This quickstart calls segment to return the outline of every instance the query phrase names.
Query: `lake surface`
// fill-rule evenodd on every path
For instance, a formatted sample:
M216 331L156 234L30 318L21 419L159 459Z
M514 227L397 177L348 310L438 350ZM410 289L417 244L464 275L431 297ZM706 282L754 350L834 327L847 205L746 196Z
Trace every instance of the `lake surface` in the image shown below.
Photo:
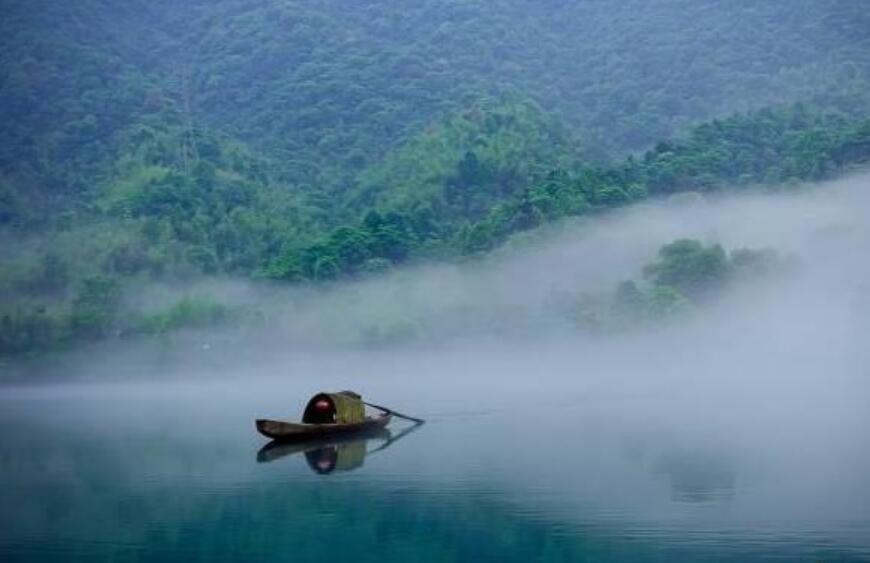
M240 383L91 384L0 389L0 559L5 561L188 561L192 560L361 561L865 561L870 560L870 448L850 417L820 425L807 405L794 403L781 414L805 413L803 417L780 418L778 410L762 425L747 412L734 417L716 416L703 401L650 391L610 392L574 386L542 389L532 381L460 390L461 383L425 386L375 380L357 388L373 400L428 419L428 423L377 451L387 437L309 452L259 451L267 443L252 429L254 417L297 418L308 395L325 383L252 381ZM398 421L392 425L393 438L409 426ZM348 381L325 381L327 388L341 389ZM674 407L696 403L688 410Z

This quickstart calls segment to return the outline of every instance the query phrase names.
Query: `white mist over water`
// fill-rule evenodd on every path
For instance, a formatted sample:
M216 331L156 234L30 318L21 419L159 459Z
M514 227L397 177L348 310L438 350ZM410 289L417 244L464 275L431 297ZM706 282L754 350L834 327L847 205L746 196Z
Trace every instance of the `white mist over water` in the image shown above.
M442 380L460 372L462 384L489 384L515 378L521 382L542 371L558 372L582 367L583 376L558 377L551 383L566 384L568 380L617 381L635 369L660 372L652 380L680 373L714 384L721 379L710 374L729 367L727 381L738 382L749 372L794 372L794 378L815 368L836 379L865 365L864 340L870 308L870 262L866 257L870 235L870 176L859 176L790 193L767 195L744 194L719 198L684 198L635 206L603 217L578 219L519 236L491 257L463 264L437 264L399 270L381 277L316 289L269 288L241 283L209 282L188 290L210 294L254 312L226 329L188 332L147 344L114 342L86 353L68 368L82 374L131 374L149 378L226 377L232 379L274 375L291 383L295 370L349 373L363 385L368 374L396 372L396 376L420 384L432 378ZM797 259L800 266L791 276L741 283L718 301L687 317L626 333L595 335L577 329L573 316L579 297L591 293L610 295L620 281L642 278L641 270L662 245L684 237L720 244L727 250L770 248ZM136 296L145 304L166 289L155 288L154 295Z
M71 358L57 378L83 374L86 378L147 381L220 380L229 385L265 378L292 390L299 381L315 378L355 388L439 389L466 396L478 388L580 390L599 393L678 393L693 397L679 409L707 408L709 402L752 403L768 412L791 400L835 396L837 401L860 402L866 395L867 341L870 307L870 190L870 177L866 175L788 193L768 195L743 194L718 198L682 198L636 206L607 216L570 221L521 236L487 259L465 264L439 264L401 270L377 278L315 290L255 287L238 283L208 283L196 288L258 312L237 325L219 330L193 331L148 343L112 342ZM597 335L578 330L571 315L580 295L592 292L608 294L624 279L642 280L641 271L661 246L683 236L723 245L726 249L771 248L796 258L801 266L792 275L739 284L721 299L687 316L633 331ZM841 405L821 403L815 412L844 412Z
M385 492L370 502L392 514L394 493L410 490L421 499L412 510L431 515L472 498L499 499L524 529L528 520L586 537L589 530L679 545L706 542L707 549L761 546L773 553L806 553L826 546L865 556L870 519L866 474L870 474L868 377L870 177L862 176L789 194L749 195L652 203L602 217L568 222L520 237L487 260L461 265L430 265L315 291L213 283L197 288L263 311L262 319L219 330L191 332L161 342L110 343L74 357L56 377L62 384L2 389L0 403L5 432L0 433L0 471L22 491L43 491L46 483L76 498L74 508L91 506L89 483L108 463L120 483L106 489L95 517L111 520L127 497L150 499L170 489L182 515L198 512L209 523L211 499L226 498L244 508L244 517L258 513L250 496L268 486L272 496L309 488L345 499L331 486L351 483L347 506L356 507L359 487L377 486ZM721 244L727 249L769 247L796 258L800 266L788 275L745 281L691 314L631 331L592 334L573 325L570 307L585 292L612 292L617 283L640 275L660 246L683 236ZM289 457L261 467L254 458L263 441L253 430L254 417L295 419L313 392L347 388L358 390L370 400L428 420L422 429L343 478L315 482L302 459ZM157 511L141 515L142 528L168 527L162 503ZM39 503L29 513L36 529L44 529L53 512ZM5 516L18 542L31 539L17 512ZM372 327L412 326L394 338L368 338ZM86 541L106 540L94 531L82 531ZM10 492L8 506L16 506L22 497Z
M648 419L747 438L762 430L785 442L828 433L855 438L868 428L868 330L870 326L870 176L865 175L781 194L742 194L708 199L683 197L634 207L602 217L570 221L519 237L487 259L465 264L438 264L396 271L382 277L315 290L253 287L237 283L210 283L197 288L260 311L256 320L220 330L195 331L148 343L111 343L71 359L58 379L69 373L94 381L153 382L159 386L182 381L205 401L235 401L241 396L260 397L265 412L279 413L290 397L300 400L319 389L352 388L426 417L514 408L527 397L535 397L558 412L562 405L613 405L617 415L642 425ZM595 335L576 328L571 309L584 292L610 292L624 279L640 280L643 265L652 260L660 246L685 236L727 248L771 248L797 259L799 267L789 275L739 283L720 299L688 315L630 331ZM631 399L631 408L624 413L617 403Z

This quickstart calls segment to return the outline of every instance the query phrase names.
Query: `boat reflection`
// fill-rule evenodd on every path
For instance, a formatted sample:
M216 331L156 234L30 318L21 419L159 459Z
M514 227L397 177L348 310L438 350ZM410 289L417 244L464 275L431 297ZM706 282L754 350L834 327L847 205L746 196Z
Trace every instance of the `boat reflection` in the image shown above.
M396 434L385 428L379 428L366 433L312 440L295 443L272 441L257 452L257 461L261 463L272 462L285 457L297 454L303 454L311 470L317 474L326 475L336 472L346 472L356 470L363 466L366 456L375 454L386 449L402 438L417 430L423 423L419 423L407 428ZM381 443L369 451L369 442Z

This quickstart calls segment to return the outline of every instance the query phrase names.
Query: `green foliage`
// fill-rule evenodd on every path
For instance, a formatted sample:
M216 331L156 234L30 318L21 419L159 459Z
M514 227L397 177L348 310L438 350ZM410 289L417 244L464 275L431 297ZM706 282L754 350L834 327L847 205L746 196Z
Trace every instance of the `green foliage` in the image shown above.
M833 177L870 161L868 12L859 1L779 0L764 3L705 0L534 2L515 0L424 0L401 7L385 0L300 2L231 0L177 2L161 0L49 2L45 0L8 0L0 20L0 120L5 135L0 150L0 236L12 242L0 253L0 354L27 354L120 333L127 327L119 296L134 285L219 274L307 284L374 274L412 262L486 253L517 234L569 216L597 214L660 195L754 187L785 189L796 183ZM666 257L655 277L678 279L655 285L654 307L624 287L612 314L633 317L682 307L666 286L693 300L694 285L716 275L695 264L695 282ZM769 267L769 258L737 252L728 263L735 276ZM151 318L148 333L186 324L190 311Z
M724 290L738 282L786 274L794 271L795 260L783 257L773 249L737 249L728 256L720 245L705 246L699 240L681 239L660 247L656 261L644 266L643 273L648 283L645 288L630 280L620 283L609 300L609 309L605 310L600 299L594 299L587 295L581 297L579 308L583 315L575 316L578 326L597 329L626 329L660 321L687 313L722 294Z
M518 0L427 0L400 7L386 0L343 1L331 0L314 3L223 1L167 9L167 18L183 18L186 24L170 53L189 63L191 97L197 100L196 117L211 127L222 125L265 148L289 155L288 172L296 180L312 185L342 185L362 167L378 161L390 148L480 93L502 95L514 89L585 132L590 150L612 154L641 149L684 128L687 124L736 110L817 97L829 104L851 92L862 92L868 75L866 11L860 2L805 0L723 3L713 0L534 2Z
M634 281L629 280L619 284L613 296L610 311L612 317L621 324L633 324L644 320L648 312L648 298L638 287Z
M384 272L392 267L434 257L445 258L488 252L516 234L565 217L605 212L655 195L725 188L735 173L705 156L728 147L754 146L764 159L742 162L755 178L776 179L762 188L787 189L791 182L815 178L819 167L799 165L812 159L805 145L782 139L825 138L825 174L839 174L870 159L870 125L833 118L810 117L806 107L787 110L741 115L717 122L732 125L703 126L686 138L660 144L642 158L628 157L623 163L608 167L586 164L558 165L545 172L537 159L511 166L518 184L503 194L485 186L508 162L493 157L485 167L478 153L453 151L455 171L427 184L418 197L399 197L377 208L341 206L349 222L335 225L328 215L337 203L273 183L266 172L270 165L236 144L211 132L198 131L191 137L183 127L136 129L129 132L129 151L112 167L112 173L94 193L93 204L65 216L54 229L7 254L0 266L0 290L11 305L4 308L4 347L16 355L118 333L127 325L112 292L148 280L183 280L209 274L240 275L293 283L320 282ZM722 250L685 241L663 249L660 261L647 269L654 289L644 291L645 306L630 309L631 293L627 286L611 309L599 304L578 314L584 325L607 324L607 318L652 318L685 309L685 300L697 300L733 275L783 267L762 252L738 251L727 261ZM451 194L461 185L484 194L473 209ZM178 147L195 138L198 157L178 155ZM174 321L155 320L149 326L175 327ZM672 188L662 183L665 176L676 184ZM97 299L101 286L105 299Z
M659 285L650 289L646 298L648 314L652 319L662 319L686 312L691 308L691 302L675 288L664 285Z
M48 309L42 306L34 307L19 303L17 307L0 312L0 356L25 356L42 353L58 346L58 343L65 342L70 336L69 318L61 312Z
M447 173L465 155L472 128L498 126L497 143L473 149L483 165L534 146L551 133L526 127L530 123L497 124L498 111L481 121L454 117L446 129L455 134L446 148L429 142L424 129L489 97L531 100L581 136L586 156L618 156L686 130L691 124L736 111L806 100L856 116L868 110L868 16L862 2L846 0L775 0L761 3L706 0L531 2L524 0L427 0L400 7L385 0L301 2L230 0L176 2L168 0L85 0L61 3L44 0L7 0L0 23L0 66L3 78L0 107L5 142L0 147L0 168L24 203L39 209L25 219L29 225L43 225L89 190L106 165L126 150L127 130L171 123L183 125L185 134L172 148L189 174L196 160L214 162L211 143L196 139L197 131L212 130L251 145L272 163L270 169L288 183L342 197L348 189L364 206L419 196L431 178ZM813 136L795 142L814 152L829 139ZM512 187L511 175L497 179L496 185ZM793 168L803 175L813 172L803 162ZM423 163L408 158L429 148ZM472 209L487 205L473 198L465 203ZM455 195L462 202L462 182L460 178ZM201 187L208 185L209 172L203 171ZM416 138L410 150L395 149ZM229 161L215 166L235 169ZM659 185L674 185L663 176Z
M86 337L96 337L105 336L111 327L114 317L114 313L121 296L121 289L118 281L104 276L93 276L83 280L72 303L72 309L70 315L70 326L73 331Z
M394 212L382 214L372 209L355 228L346 226L335 228L319 241L299 249L290 250L273 260L264 268L258 272L258 276L279 280L331 280L341 276L352 276L363 272L382 271L392 265L406 262L417 246L416 241L432 234L430 222L424 217Z
M631 279L619 284L611 296L600 295L596 296L582 295L579 301L574 319L579 328L597 333L605 332L622 331L658 323L689 313L694 309L695 303L675 288L668 285L653 285L641 287Z
M509 99L498 103L491 101L478 103L467 110L450 115L400 146L360 174L358 191L352 193L349 202L354 206L378 206L392 208L411 208L419 204L436 205L446 220L455 215L471 218L479 217L501 199L523 187L533 172L531 168L552 167L568 159L572 144L567 134L538 106L529 100Z
M211 298L206 296L187 296L162 311L133 316L128 322L131 332L151 334L162 334L181 328L190 328L212 326L227 319L229 315L227 307Z
M644 276L650 280L654 286L672 288L684 296L697 300L715 292L723 286L730 274L730 265L724 249L717 244L706 248L699 241L688 239L681 239L664 246L660 249L657 261L644 267Z
M844 167L860 162L866 162L870 153L870 132L865 121L856 124L854 120L835 114L809 110L806 106L799 104L791 108L776 110L764 110L748 115L737 115L696 127L687 139L673 143L660 143L646 154L642 163L636 163L626 172L644 177L650 192L657 194L691 190L704 191L731 185L772 184L822 180L840 173Z
M594 213L664 194L703 192L750 187L765 189L787 187L796 183L831 178L870 162L870 121L849 119L797 105L793 107L737 115L698 126L685 138L659 143L641 158L629 157L620 164L607 168L599 166L581 165L572 170L555 169L541 178L532 180L521 191L497 204L483 219L461 232L459 247L467 253L493 248L514 233L534 228L542 223L568 216ZM469 233L474 233L473 244L465 244Z

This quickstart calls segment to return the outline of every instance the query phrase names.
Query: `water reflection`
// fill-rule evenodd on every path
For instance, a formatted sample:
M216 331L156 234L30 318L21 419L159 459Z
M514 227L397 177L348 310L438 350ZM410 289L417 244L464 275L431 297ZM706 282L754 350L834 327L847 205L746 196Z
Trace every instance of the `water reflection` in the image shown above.
M701 503L732 500L735 492L736 474L732 461L725 455L710 451L676 449L664 453L655 465L656 472L667 475L670 481L672 501L688 503Z
M703 445L692 441L676 445L657 446L648 439L639 435L630 435L623 438L623 452L627 461L649 468L652 475L666 477L670 485L670 497L672 501L682 503L704 503L730 501L735 497L737 471L734 460L727 452L727 448L714 449L709 445L716 442L714 438L708 438Z
M377 428L363 434L358 434L305 441L300 443L287 443L273 440L257 452L257 462L266 463L297 454L303 454L311 471L321 475L326 475L336 472L347 472L362 468L367 455L372 455L384 450L402 438L419 429L423 423L417 423L395 434L386 428ZM369 442L377 444L370 449Z
M325 544L333 557L364 563L398 563L406 561L544 561L797 560L867 561L870 556L867 481L870 457L866 442L802 438L814 447L795 450L790 443L738 444L699 429L626 421L631 411L620 404L605 413L566 409L532 424L515 414L535 398L526 394L503 402L516 408L483 417L432 415L423 433L420 427L394 423L389 432L293 445L273 443L263 448L250 428L251 413L263 410L260 399L199 405L191 417L192 400L142 399L141 394L131 398L0 401L0 443L0 561L193 561L266 560L321 561Z

